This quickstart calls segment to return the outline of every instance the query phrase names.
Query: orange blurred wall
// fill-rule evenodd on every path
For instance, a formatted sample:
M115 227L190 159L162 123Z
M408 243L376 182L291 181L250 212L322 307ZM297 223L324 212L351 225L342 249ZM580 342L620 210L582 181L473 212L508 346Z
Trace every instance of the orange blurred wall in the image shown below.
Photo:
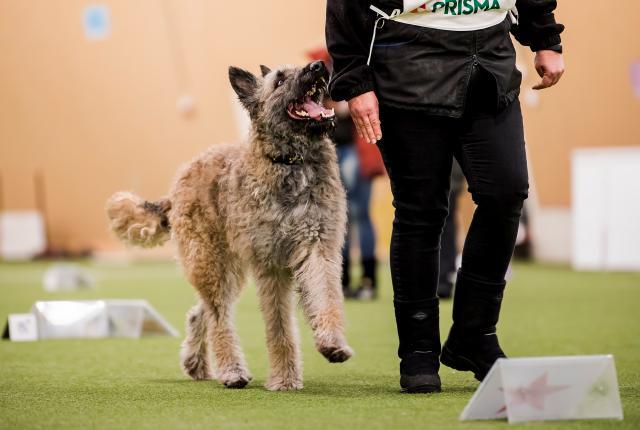
M3 209L35 208L34 173L41 172L45 181L48 226L52 243L57 248L121 249L108 235L103 209L105 199L115 190L129 189L153 199L165 193L177 167L211 144L239 139L238 117L227 79L227 67L232 64L258 71L258 64L303 63L305 50L324 42L324 2L275 0L243 2L235 10L211 0L112 0L100 2L110 7L111 33L107 40L94 41L85 39L81 17L87 1L41 2L5 0L0 4L0 167ZM640 2L624 2L624 13L604 13L564 1L557 17L567 25L564 41L568 71L558 88L541 93L538 107L525 106L527 138L537 207L568 211L570 203L570 153L576 147L640 145L640 100L633 95L629 75L630 61L640 58L637 30L640 19ZM387 187L382 185L377 193L376 214L385 251L391 214ZM176 107L177 100L186 93L195 97L195 112L189 116L181 116ZM520 62L528 71L524 84L530 86L535 82L530 52L520 49Z

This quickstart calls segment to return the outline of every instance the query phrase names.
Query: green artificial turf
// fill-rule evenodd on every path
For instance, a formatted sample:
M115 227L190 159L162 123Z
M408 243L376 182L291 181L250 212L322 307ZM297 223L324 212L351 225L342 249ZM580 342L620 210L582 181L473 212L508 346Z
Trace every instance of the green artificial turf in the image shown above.
M254 380L243 390L227 390L214 381L196 382L184 378L177 363L180 338L164 338L44 341L29 343L0 342L0 428L159 428L398 429L471 429L506 428L506 421L459 423L458 416L478 385L470 375L442 368L443 393L432 395L403 395L398 392L398 363L395 355L396 341L388 269L382 269L381 299L372 303L347 303L348 338L357 355L345 364L329 364L314 350L311 334L301 317L305 388L300 392L272 393L262 388L267 376L267 359L264 341L264 329L252 285L244 290L237 312L237 324ZM503 346L511 356L532 356L612 353L615 357L625 416L624 421L584 421L526 424L527 428L598 429L603 428L640 429L640 274L575 273L564 268L517 264L507 293L499 330ZM52 294L42 291L41 277L48 264L0 264L0 317L4 322L8 313L27 312L35 300L115 298L145 298L183 333L184 314L195 301L193 292L172 263L138 264L126 267L83 263L98 282L92 291ZM444 336L450 324L451 302L443 302L441 328Z

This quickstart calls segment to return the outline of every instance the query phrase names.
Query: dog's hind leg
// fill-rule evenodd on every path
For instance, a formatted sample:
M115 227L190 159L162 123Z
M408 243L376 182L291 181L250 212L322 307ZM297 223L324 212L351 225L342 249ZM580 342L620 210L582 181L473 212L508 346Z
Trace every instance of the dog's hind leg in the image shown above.
M295 305L292 282L290 274L276 271L256 271L256 280L262 313L265 321L267 345L271 370L269 378L265 386L270 390L295 390L303 388L302 375L302 368L300 359L299 338L295 317Z
M212 379L213 373L211 368L210 355L207 339L208 334L207 329L208 323L205 311L201 303L198 303L188 312L186 328L187 336L183 342L180 355L182 368L185 374L196 380L205 380Z
M241 388L247 385L252 378L248 370L242 350L233 323L233 307L241 289L242 271L236 259L231 255L218 243L216 248L209 244L203 244L193 239L188 241L179 242L185 274L190 282L197 290L201 300L201 307L207 324L206 329L207 339L216 361L215 376L221 383L230 388Z
M318 248L313 248L299 263L294 275L300 286L301 296L301 301L305 315L309 321L313 331L317 350L330 362L343 362L349 359L353 354L353 350L348 346L344 332L343 296L340 278L341 274L341 262L340 255L336 252L332 259L322 256Z
M216 378L224 385L229 388L244 388L252 378L248 370L233 321L234 306L241 288L241 276L231 270L234 264L232 258L224 258L222 263L211 262L209 268L216 277L208 288L200 289L200 294L208 315L209 325L208 329L210 342L216 362Z

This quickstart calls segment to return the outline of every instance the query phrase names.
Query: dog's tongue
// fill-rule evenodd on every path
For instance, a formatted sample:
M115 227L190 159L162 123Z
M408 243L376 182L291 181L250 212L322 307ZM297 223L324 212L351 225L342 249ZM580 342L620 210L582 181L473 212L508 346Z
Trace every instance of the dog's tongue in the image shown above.
M303 104L304 110L309 114L310 118L315 119L320 119L323 117L330 117L334 115L333 109L327 109L322 106L314 101L309 97L305 97Z

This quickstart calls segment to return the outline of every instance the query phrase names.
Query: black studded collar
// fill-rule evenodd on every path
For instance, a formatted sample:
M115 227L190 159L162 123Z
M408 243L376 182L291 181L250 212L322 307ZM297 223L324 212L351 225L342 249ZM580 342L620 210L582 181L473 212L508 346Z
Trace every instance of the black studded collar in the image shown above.
M272 163L276 164L295 165L299 165L304 164L304 157L299 154L288 155L280 154L278 155L266 155L271 161Z

